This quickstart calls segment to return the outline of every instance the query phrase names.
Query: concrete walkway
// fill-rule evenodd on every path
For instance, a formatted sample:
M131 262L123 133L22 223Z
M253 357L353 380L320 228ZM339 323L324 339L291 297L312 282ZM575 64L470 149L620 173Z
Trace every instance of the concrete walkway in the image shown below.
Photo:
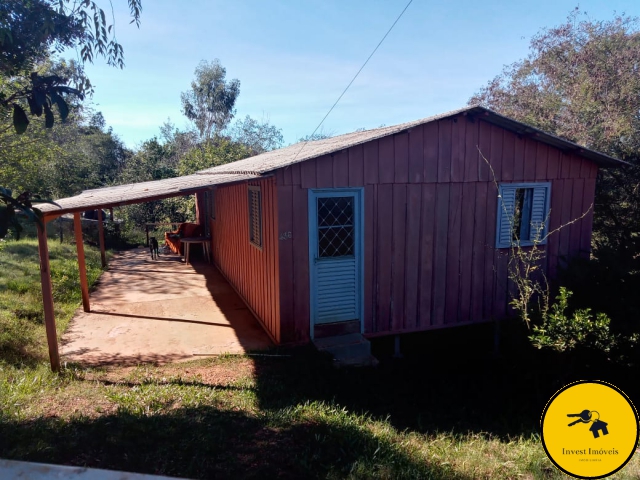
M117 254L112 260L108 271L103 274L95 292L91 293L91 313L85 313L79 308L61 342L62 360L94 365L116 364L129 365L144 362L159 363L200 358L211 354L236 353L265 349L272 345L269 338L247 307L214 266L203 263L185 265L181 257L173 254L161 254L159 260L152 261L147 250L142 248Z

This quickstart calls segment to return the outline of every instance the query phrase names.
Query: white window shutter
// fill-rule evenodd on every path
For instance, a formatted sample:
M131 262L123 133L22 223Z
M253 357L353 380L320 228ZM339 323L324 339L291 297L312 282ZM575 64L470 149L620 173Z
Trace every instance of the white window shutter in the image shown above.
M546 243L546 236L548 229L548 215L549 185L543 185L541 186L535 186L533 189L531 213L531 223L530 240L535 243L542 244Z
M501 185L499 191L497 219L498 221L498 226L496 238L496 248L506 248L511 246L512 236L514 209L515 211L515 200L516 188L511 186Z

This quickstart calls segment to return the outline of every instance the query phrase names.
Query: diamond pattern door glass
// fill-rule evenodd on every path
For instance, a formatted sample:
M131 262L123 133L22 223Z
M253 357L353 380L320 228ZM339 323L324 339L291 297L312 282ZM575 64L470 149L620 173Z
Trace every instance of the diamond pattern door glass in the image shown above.
M326 197L317 199L318 237L318 254L320 258L348 256L354 256L354 201L353 197Z

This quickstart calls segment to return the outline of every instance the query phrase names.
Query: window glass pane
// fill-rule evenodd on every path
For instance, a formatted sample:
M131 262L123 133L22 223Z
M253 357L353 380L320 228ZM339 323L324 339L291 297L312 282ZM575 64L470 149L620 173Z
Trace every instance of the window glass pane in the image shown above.
M327 198L318 198L318 226L353 225L353 197L329 197Z
M330 257L349 256L354 255L354 214L353 197L326 197L317 199L318 239L318 255L323 258Z
M529 241L530 239L532 194L534 189L530 188L517 188L515 195L515 200L512 230L513 241Z

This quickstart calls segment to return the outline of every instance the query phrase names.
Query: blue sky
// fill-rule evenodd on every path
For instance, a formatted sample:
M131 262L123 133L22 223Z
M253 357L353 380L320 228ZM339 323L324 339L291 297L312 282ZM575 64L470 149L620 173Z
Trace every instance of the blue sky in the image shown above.
M226 0L144 0L140 30L129 23L127 1L114 0L117 39L124 47L126 67L122 70L107 66L101 59L85 68L95 87L94 108L103 112L107 122L130 148L155 135L169 117L180 129L188 125L180 110L180 93L188 89L198 62L218 58L227 70L227 78L238 78L242 84L237 106L237 117L267 118L282 130L287 145L312 132L409 0ZM324 124L323 131L338 134L413 120L464 106L470 97L508 64L526 56L530 38L542 28L561 24L577 3L563 0L513 1L451 1L415 0ZM593 19L610 19L615 12L640 15L638 0L581 1L580 6Z

